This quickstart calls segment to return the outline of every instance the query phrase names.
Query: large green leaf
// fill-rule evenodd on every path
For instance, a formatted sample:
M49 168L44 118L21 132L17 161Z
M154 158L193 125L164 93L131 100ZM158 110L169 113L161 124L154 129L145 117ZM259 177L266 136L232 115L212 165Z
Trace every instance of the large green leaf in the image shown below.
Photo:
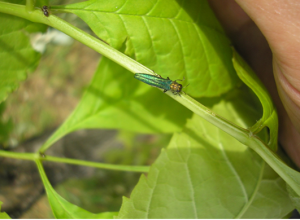
M89 212L67 201L58 194L56 192L52 187L44 171L42 163L38 160L36 160L36 163L41 177L45 188L46 190L47 196L55 218L64 219L112 219L115 215L119 214L115 212L107 212L95 214Z
M4 101L8 95L18 87L20 82L26 79L28 73L32 71L37 66L40 56L38 52L34 51L30 44L29 33L40 31L45 31L45 26L40 24L35 24L29 21L13 16L5 14L0 13L0 61L0 102Z
M122 0L91 0L89 1L63 6L54 6L51 8L61 11L74 13L84 20L100 38L105 40L112 46L116 48L120 48L124 41L127 40L127 54L164 77L169 77L174 80L185 77L190 85L187 89L188 94L195 97L208 96L218 96L230 90L235 86L237 78L232 66L230 43L208 5L206 0L175 1L173 0L130 0L126 1Z
M136 132L145 133L170 133L176 131L180 131L182 126L185 124L186 118L190 116L191 112L158 90L148 86L134 79L133 75L120 66L116 65L111 61L103 57L101 62L91 84L84 94L78 106L65 122L48 140L44 145L42 149L46 148L61 137L77 129L92 128L112 128L123 129ZM180 117L178 114L180 111Z
M119 214L119 218L280 218L286 216L294 207L285 189L285 182L252 150L227 134L196 115L188 123L182 133L174 135L167 149L162 151L161 155L151 168L148 177L142 176L139 182L133 191L130 199L125 198ZM242 103L244 93L239 91L231 94L213 106L212 110L217 113L222 112L232 121L241 126L246 127L255 122L256 114L248 115L247 120L242 120L234 107ZM252 101L244 104L252 109ZM265 140L267 136L266 132L260 137Z

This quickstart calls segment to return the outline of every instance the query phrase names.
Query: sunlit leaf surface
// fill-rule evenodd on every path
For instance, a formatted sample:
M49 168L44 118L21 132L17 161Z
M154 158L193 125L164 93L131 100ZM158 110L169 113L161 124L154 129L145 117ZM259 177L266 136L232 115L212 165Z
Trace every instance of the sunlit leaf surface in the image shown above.
M106 41L113 47L120 48L126 40L126 53L141 63L152 69L163 77L170 77L172 80L185 78L190 85L187 89L188 94L195 97L210 96L208 97L217 96L233 88L236 82L236 75L232 67L230 43L208 5L206 0L177 1L171 0L152 0L148 1L140 0L115 0L111 1L103 0L92 0L57 8L74 13L84 20L100 38Z
M147 178L143 175L132 193L130 199L124 198L122 207L118 218L280 218L286 216L294 207L286 192L284 181L252 150L209 123L195 115L187 124L182 133L175 134L167 149L162 151L161 155L151 168ZM215 112L221 112L237 124L247 126L249 119L243 121L235 111L234 107L243 100L242 92L237 92L218 102L211 108ZM251 102L248 102L249 108L251 108ZM257 117L251 115L252 120ZM268 135L264 133L263 138Z

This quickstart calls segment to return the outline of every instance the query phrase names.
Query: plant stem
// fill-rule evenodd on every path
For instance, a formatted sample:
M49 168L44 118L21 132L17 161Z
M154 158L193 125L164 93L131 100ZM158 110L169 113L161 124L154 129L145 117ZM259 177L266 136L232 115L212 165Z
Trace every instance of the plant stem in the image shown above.
M65 163L77 165L82 165L92 167L105 169L112 170L124 171L139 172L149 172L150 167L148 166L137 166L119 165L107 164L103 163L95 162L84 161L75 159L65 158L54 157L50 156L46 156L45 158L41 158L43 159L41 160L50 161L61 163Z
M39 155L36 153L22 153L12 152L1 150L0 151L0 156L5 157L7 157L17 159L30 160L34 161L35 159L39 158Z
M7 157L17 159L29 160L34 161L38 160L45 161L51 161L55 162L72 164L76 165L80 165L98 168L112 170L124 171L137 172L148 172L149 170L149 166L137 166L119 165L109 164L79 160L75 159L63 158L48 156L43 157L41 156L37 153L23 153L11 152L0 150L0 156L5 157Z
M34 7L35 3L34 5L35 1L34 3L35 0L26 0L26 9L28 12L32 12L34 9Z

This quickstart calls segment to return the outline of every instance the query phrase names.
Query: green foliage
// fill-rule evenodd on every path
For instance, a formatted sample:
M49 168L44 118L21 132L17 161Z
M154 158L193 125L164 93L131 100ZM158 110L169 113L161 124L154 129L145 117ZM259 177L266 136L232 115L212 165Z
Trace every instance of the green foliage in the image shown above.
M300 211L300 198L297 194L292 188L287 185L287 189L289 193L290 198L298 211L299 213Z
M11 219L5 212L0 212L0 219ZM0 211L1 211L1 207L2 203L0 200Z
M201 97L206 96L210 97L217 96L232 89L235 85L237 78L232 66L230 43L221 27L208 5L207 1L190 0L189 2L169 0L151 1L141 1L131 0L127 1L121 0L108 1L104 0L93 0L54 8L68 12L74 13L84 20L91 28L97 36L104 40L115 48L120 48L126 39L126 49L125 53L139 62L153 70L163 77L169 77L174 80L185 77L190 85L187 90L190 95L194 97Z
M185 122L185 119L191 115L191 112L168 97L163 95L160 91L152 91L145 85L134 79L133 75L128 72L124 69L106 58L102 58L100 64L90 85L85 92L78 106L65 122L48 140L43 147L47 148L54 142L63 136L75 130L86 128L114 128L143 133L168 133L180 131ZM178 117L178 111L181 112L181 117ZM152 104L157 103L158 105Z
M7 142L9 138L10 132L12 131L13 127L13 123L11 119L7 120L2 119L3 113L5 109L5 103L3 102L4 103L0 103L0 143L6 145Z
M46 190L47 196L55 218L62 219L112 219L118 213L112 212L108 212L96 214L91 213L67 201L58 194L55 191L52 187L48 180L43 168L41 162L37 160L36 163Z
M110 44L104 44L54 16L45 17L39 9L29 13L23 7L0 3L0 11L5 12L58 28L96 50L101 52L108 57L103 57L96 71L93 79L75 110L56 132L47 141L39 151L43 152L61 137L75 130L90 128L108 128L143 133L174 133L171 141L151 167L147 178L143 175L133 191L130 199L124 198L120 212L93 214L67 201L57 194L50 184L44 172L41 160L49 160L97 167L94 163L55 158L48 156L41 158L35 155L0 152L0 155L32 160L36 162L45 187L51 208L56 218L113 218L116 214L120 218L281 218L286 216L295 206L299 206L300 184L300 173L286 164L273 152L277 149L278 123L276 110L266 90L252 71L236 52L233 56L230 43L205 0L174 1L170 0L147 1L125 0L92 0L63 6L51 6L52 12L68 12L76 14L88 24L97 36ZM135 80L128 70L133 71L140 68L143 64L164 77L175 79L186 77L186 84L190 84L185 93L198 98L198 102L187 95L177 96L162 92ZM23 47L29 47L26 57L29 62L19 64L13 55L15 51L6 51L6 65L16 67L13 75L0 74L0 83L0 96L3 100L7 95L26 75L26 71L34 66L38 57L29 46L29 39L23 34ZM19 13L9 12L10 9L19 9ZM286 190L286 182L291 189ZM115 61L117 56L122 62ZM136 63L133 58L141 64Z
M44 32L46 26L39 24L35 24L31 22L24 19L9 15L0 13L0 46L1 50L0 57L0 102L4 101L11 92L18 88L20 82L26 79L28 73L35 69L37 65L40 58L40 54L34 50L31 46L28 34L39 31L40 32Z
M256 153L227 134L206 121L195 115L187 124L182 132L174 135L168 147L160 156L151 168L147 178L143 175L133 192L130 199L124 198L122 207L118 218L282 218L292 211L293 206L285 190L285 183ZM222 112L230 117L231 121L246 126L252 125L246 123L249 119L249 115L243 121L233 107L242 103L244 95L252 96L249 92L240 91L223 98L211 108L215 112ZM255 121L256 115L250 115L251 122ZM251 108L252 102L248 102L246 107Z

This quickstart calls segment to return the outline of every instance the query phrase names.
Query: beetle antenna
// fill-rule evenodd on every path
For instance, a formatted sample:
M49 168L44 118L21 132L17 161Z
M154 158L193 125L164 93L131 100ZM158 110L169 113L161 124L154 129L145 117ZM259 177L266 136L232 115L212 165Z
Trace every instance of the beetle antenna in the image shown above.
M184 79L177 79L174 81L184 81L185 79L185 77L182 78Z

